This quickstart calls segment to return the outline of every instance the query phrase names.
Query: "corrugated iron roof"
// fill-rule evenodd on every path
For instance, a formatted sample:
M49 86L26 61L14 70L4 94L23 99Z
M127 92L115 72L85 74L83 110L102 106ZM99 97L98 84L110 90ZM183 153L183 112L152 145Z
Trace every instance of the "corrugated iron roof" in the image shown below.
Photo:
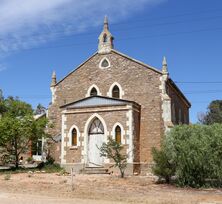
M61 108L65 108L69 109L76 108L88 107L99 106L114 106L119 105L130 104L135 103L135 102L119 99L106 97L100 96L90 96L92 97L85 98L81 100L68 104L61 106Z

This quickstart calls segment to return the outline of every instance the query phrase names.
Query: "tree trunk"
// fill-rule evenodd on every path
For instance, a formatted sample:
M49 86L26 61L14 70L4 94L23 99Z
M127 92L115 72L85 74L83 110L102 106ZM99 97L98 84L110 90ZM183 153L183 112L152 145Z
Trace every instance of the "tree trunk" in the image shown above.
M19 161L18 148L17 139L16 136L14 141L15 143L15 147L14 145L15 149L15 166L17 170L19 166Z
M124 178L124 170L120 169L121 174L121 178Z
M171 183L170 182L170 177L168 176L167 175L165 179L167 184Z
M16 157L15 166L17 170L19 166L19 159L17 154L16 153Z

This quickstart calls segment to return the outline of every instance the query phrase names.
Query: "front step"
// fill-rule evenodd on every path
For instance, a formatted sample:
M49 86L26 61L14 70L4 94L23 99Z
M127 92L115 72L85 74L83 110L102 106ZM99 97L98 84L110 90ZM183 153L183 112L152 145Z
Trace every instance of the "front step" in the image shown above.
M101 167L87 167L83 168L81 172L84 174L110 174L110 173L107 168Z

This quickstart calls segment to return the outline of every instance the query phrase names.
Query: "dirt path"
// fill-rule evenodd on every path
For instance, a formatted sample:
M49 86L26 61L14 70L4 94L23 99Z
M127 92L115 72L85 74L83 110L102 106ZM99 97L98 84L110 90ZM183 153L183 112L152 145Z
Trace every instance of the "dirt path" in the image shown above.
M55 198L46 196L37 196L24 194L8 193L0 193L0 203L3 204L45 204L90 204L124 204L121 202L116 202L100 200L79 199L78 198L68 199Z
M5 175L0 175L0 204L22 203L26 204L62 203L66 204L73 203L78 203L82 204L87 203L93 203L106 204L115 203L119 204L128 203L166 204L222 204L222 189L205 189L200 190L188 188L179 188L170 185L156 184L153 178L149 177L143 177L137 176L121 179L113 175L76 175L74 178L74 184L75 188L73 192L71 189L71 180L70 176L60 176L55 174L37 173L33 174L23 173L21 174L12 174L10 180L5 180Z

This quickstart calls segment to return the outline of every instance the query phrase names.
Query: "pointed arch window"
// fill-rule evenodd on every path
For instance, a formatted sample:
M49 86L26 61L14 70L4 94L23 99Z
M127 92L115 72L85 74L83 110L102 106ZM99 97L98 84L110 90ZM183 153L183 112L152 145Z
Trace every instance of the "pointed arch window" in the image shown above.
M94 96L98 95L97 91L95 87L93 87L90 92L90 96Z
M104 128L102 122L97 118L95 118L92 123L89 129L89 134L104 134Z
M77 132L76 128L73 128L71 136L71 142L72 146L77 146Z
M120 90L118 86L116 85L115 85L112 90L112 97L116 98L120 98Z
M121 130L120 126L116 126L115 131L115 141L120 144L121 144Z

